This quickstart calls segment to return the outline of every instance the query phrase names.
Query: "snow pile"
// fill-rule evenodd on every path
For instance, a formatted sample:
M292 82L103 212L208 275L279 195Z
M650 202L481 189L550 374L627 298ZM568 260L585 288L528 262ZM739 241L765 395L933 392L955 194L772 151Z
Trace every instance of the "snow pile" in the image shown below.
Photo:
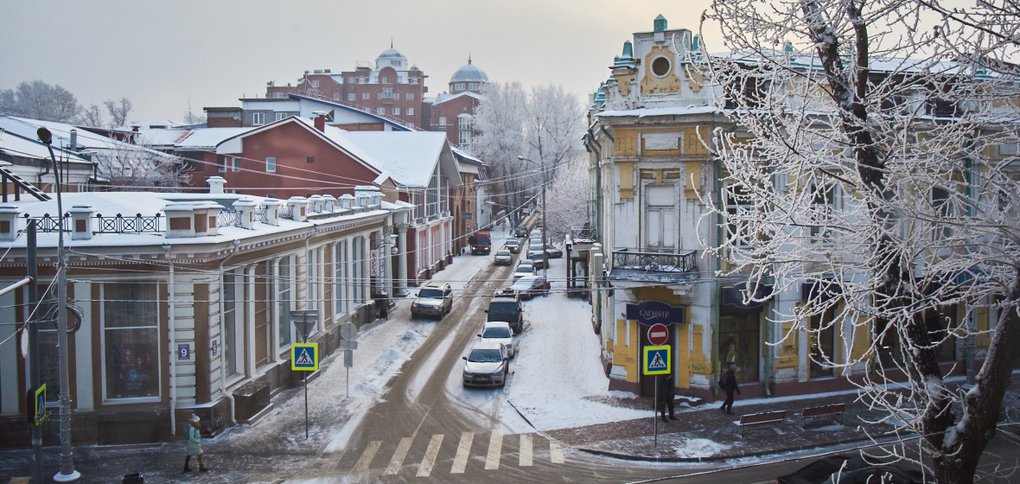
M673 446L673 456L681 458L705 458L714 456L731 447L708 439L694 438L684 440Z

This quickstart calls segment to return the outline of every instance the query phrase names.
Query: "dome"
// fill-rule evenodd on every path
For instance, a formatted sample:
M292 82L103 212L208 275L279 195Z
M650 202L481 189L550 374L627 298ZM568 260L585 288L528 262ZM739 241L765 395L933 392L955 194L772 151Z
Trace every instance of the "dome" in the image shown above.
M391 46L390 48L382 52L376 59L376 68L379 69L389 66L396 68L400 70L405 68L408 59L402 54Z
M459 68L453 75L450 81L451 83L458 82L479 82L488 83L488 77L484 72L473 65L470 57L467 64Z

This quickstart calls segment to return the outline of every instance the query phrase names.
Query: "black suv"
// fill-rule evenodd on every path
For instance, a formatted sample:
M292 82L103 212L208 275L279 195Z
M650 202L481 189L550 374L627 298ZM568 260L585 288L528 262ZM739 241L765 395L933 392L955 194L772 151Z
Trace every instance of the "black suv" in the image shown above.
M515 334L520 334L523 330L523 311L519 296L511 291L509 292L498 292L491 298L489 306L486 311L487 315L487 321L500 321L508 323Z

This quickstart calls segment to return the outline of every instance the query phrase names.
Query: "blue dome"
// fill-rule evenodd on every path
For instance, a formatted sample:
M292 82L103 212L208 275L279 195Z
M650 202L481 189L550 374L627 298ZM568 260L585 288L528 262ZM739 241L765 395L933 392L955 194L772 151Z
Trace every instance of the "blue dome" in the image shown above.
M487 76L484 72L473 65L469 57L468 63L457 70L451 78L450 82L481 82L486 83L489 81Z

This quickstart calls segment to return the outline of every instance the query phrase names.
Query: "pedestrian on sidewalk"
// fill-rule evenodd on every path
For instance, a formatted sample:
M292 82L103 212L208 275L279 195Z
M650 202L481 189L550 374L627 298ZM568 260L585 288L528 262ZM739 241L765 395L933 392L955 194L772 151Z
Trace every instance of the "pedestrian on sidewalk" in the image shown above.
M724 390L726 394L726 399L720 409L728 414L733 415L732 408L734 398L734 391L739 395L740 391L735 377L736 365L730 364L728 368L719 383L720 388Z
M658 385L657 391L658 403L662 420L667 421L666 411L668 406L669 420L677 420L674 414L674 401L673 378L672 373L658 376L657 386Z
M184 473L192 471L189 466L192 455L197 457L200 472L207 472L208 469L204 466L203 453L201 446L201 430L200 417L192 413L187 430L187 454L183 470Z

